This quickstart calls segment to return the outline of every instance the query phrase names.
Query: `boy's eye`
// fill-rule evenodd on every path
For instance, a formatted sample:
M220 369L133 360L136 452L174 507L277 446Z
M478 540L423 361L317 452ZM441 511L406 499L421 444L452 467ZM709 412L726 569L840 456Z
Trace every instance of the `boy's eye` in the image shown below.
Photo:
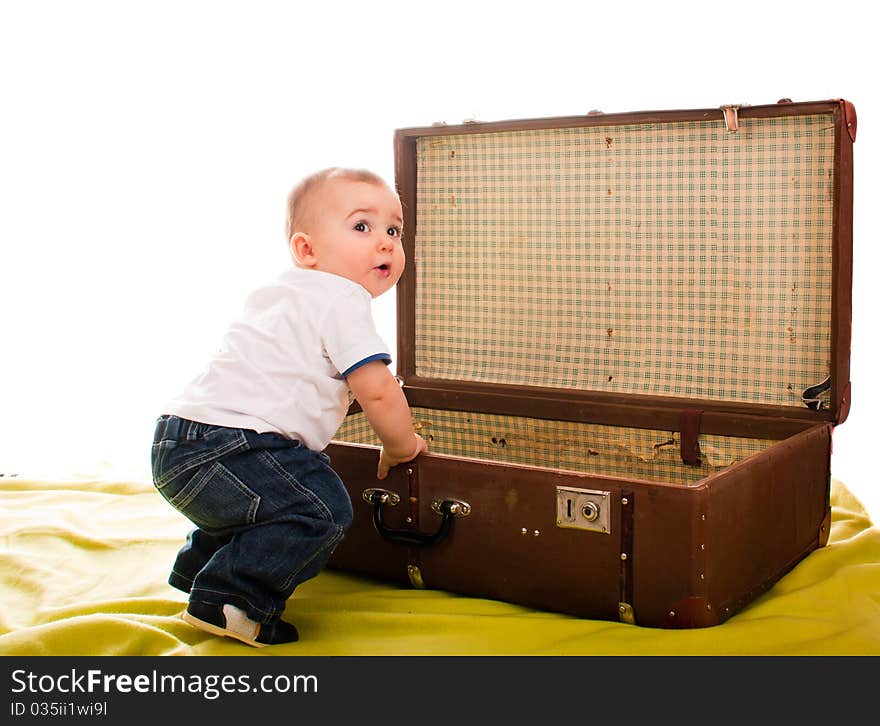
M394 226L387 228L387 234L392 237L399 237L401 232L400 228Z
M364 232L368 230L368 226L366 222L360 221L362 222L359 222L354 225L354 229L355 231Z

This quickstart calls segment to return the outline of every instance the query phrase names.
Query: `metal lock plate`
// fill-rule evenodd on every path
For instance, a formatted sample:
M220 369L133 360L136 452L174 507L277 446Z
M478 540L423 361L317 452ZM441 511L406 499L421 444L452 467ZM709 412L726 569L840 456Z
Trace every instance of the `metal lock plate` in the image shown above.
M579 529L610 534L610 492L598 490L583 489L558 486L556 490L556 523L558 527Z

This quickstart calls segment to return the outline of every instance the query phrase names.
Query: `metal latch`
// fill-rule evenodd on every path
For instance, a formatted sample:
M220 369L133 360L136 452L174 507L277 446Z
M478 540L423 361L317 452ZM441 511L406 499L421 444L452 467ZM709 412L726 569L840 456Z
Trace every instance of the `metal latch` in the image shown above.
M442 516L444 512L444 504L446 504L446 508L451 516L456 517L463 517L468 516L471 512L471 506L467 502L460 500L451 499L442 501L438 500L433 501L430 508L437 514Z
M367 488L362 492L362 496L365 501L369 503L375 503L372 498L374 494L378 494L378 503L382 504L386 504L390 506L396 506L400 501L400 497L397 493L381 488Z
M831 377L829 376L820 383L805 389L802 394L802 402L809 408L816 411L822 411L830 408L830 403L826 400L819 397L831 389Z
M738 112L741 107L741 105L730 104L732 105L727 105L721 106L727 131L730 133L734 133L738 131Z
M583 489L559 486L556 489L556 523L558 527L580 529L610 534L610 492L598 490Z

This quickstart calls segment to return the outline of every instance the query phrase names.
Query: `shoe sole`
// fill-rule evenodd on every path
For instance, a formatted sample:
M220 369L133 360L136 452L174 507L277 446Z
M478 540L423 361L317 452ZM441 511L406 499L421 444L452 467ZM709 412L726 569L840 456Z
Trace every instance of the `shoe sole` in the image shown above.
M184 621L193 626L214 635L236 639L246 644L257 648L266 647L267 644L258 642L247 637L224 628L221 628L211 623L202 620L190 614L188 611L184 610L182 617Z

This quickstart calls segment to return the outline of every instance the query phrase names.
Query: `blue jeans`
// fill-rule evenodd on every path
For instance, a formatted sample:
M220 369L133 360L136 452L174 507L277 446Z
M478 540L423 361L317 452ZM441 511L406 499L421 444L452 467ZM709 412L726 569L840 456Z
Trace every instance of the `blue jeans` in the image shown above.
M277 434L213 426L171 416L161 416L157 422L152 450L153 481L161 496L196 525L176 558L168 583L190 594L190 600L219 605L228 603L245 610L250 618L264 624L278 620L295 586L319 573L352 521L351 501L341 480L329 465L330 457Z

